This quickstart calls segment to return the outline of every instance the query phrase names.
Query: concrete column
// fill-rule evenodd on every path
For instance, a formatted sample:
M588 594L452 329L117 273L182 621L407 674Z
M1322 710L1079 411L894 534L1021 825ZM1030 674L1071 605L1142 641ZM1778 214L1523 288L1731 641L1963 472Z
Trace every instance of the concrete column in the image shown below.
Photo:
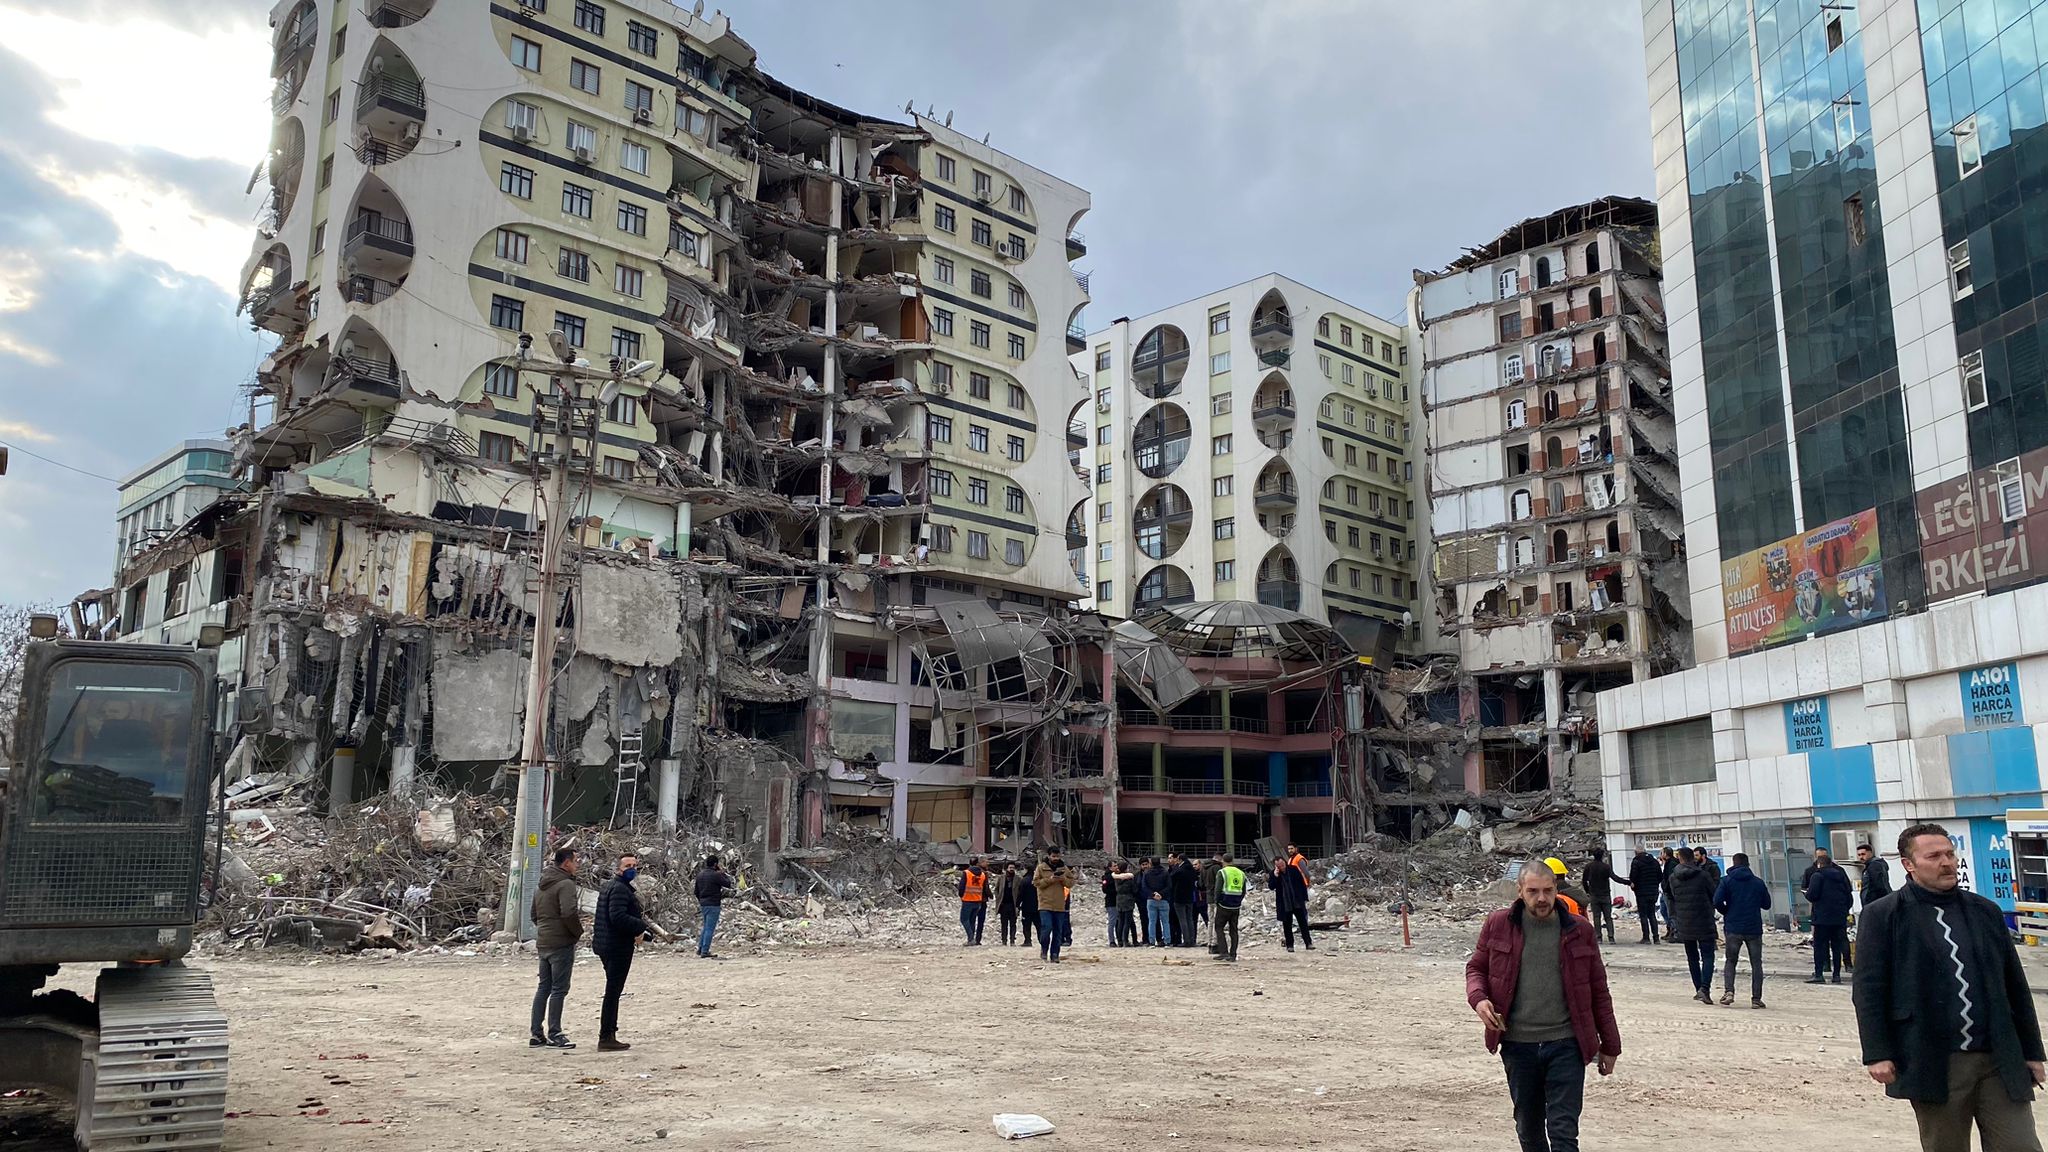
M1222 749L1222 771L1223 791L1225 798L1234 795L1233 783L1234 775L1234 764L1233 747L1227 742Z
M1227 810L1224 814L1224 843L1226 852L1234 857L1236 844L1235 812Z
M829 785L822 781L815 786L806 788L802 795L802 810L801 843L806 846L815 845L821 842L824 830L826 807L826 797Z
M909 784L905 781L894 781L894 789L891 796L891 834L893 838L900 840L907 838L907 813Z
M1462 726L1472 726L1480 721L1480 700L1477 684L1468 678L1459 684L1459 718ZM1464 767L1464 789L1476 793L1484 791L1485 783L1484 754L1480 746L1476 745L1465 754Z
M417 748L413 745L400 745L393 748L391 771L390 790L394 797L401 799L411 799L415 781Z
M1116 708L1115 690L1116 676L1113 639L1105 639L1102 651L1101 681L1104 722L1101 743L1101 766L1105 783L1102 795L1101 815L1103 850L1113 857L1117 852L1118 795L1120 790L1120 766L1117 753L1117 732L1119 717Z
M1162 851L1165 843L1165 809L1154 809L1153 818L1153 829L1152 840L1155 846Z
M679 809L681 760L673 758L658 761L657 800L657 827L663 831L671 831L676 827Z
M970 852L975 855L985 854L988 850L988 820L987 787L977 784L972 791L972 810L970 832Z
M336 747L333 752L329 777L328 810L332 812L352 804L356 754L356 748Z
M1288 842L1291 832L1287 815L1284 810L1276 806L1272 811L1269 834L1283 845Z
M1163 765L1164 744L1153 744L1152 749L1153 776L1152 785L1154 791L1164 792L1166 789Z
M1037 842L1049 846L1057 844L1051 823L1049 810L1041 807L1035 814L1033 828L1034 836Z

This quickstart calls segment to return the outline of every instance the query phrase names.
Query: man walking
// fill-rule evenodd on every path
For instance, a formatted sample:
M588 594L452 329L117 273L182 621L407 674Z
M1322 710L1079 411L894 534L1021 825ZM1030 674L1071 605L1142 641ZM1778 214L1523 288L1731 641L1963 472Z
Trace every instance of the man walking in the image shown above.
M1483 1024L1487 1051L1499 1053L1504 1064L1521 1152L1577 1152L1586 1063L1596 1061L1601 1076L1611 1075L1622 1046L1596 937L1588 922L1557 906L1555 874L1540 860L1529 860L1518 870L1518 901L1489 915L1466 967L1467 1000Z
M1004 873L998 884L997 897L1000 943L1006 947L1016 943L1018 917L1021 900L1021 892L1026 885L1014 862L1006 863Z
M1814 976L1805 982L1812 984L1827 984L1826 973L1831 966L1833 984L1841 984L1841 970L1848 952L1847 923L1854 900L1853 890L1845 871L1831 859L1826 850L1816 849L1814 855L1815 863L1805 882L1805 895L1810 904L1813 932Z
M1605 849L1595 846L1582 874L1589 905L1590 919L1597 936L1604 929L1605 940L1611 944L1615 942L1612 912L1612 886L1616 876Z
M620 856L615 877L601 889L593 925L592 946L603 966L606 980L600 1015L599 1051L625 1051L631 1045L616 1039L619 1001L630 971L634 947L639 940L652 938L653 930L646 920L632 882L637 875L637 858L628 854Z
M986 916L988 877L979 857L972 857L962 873L958 891L961 903L960 918L965 935L965 946L976 946L980 944Z
M696 875L693 886L694 895L699 905L701 922L697 953L700 958L720 959L710 951L711 944L722 913L722 902L727 892L736 889L735 881L723 871L720 858L714 854L706 857L703 868Z
M1048 851L1046 859L1039 864L1032 877L1038 899L1041 958L1057 964L1068 929L1068 899L1072 877L1057 848Z
M1857 846L1856 855L1862 872L1860 888L1861 902L1866 908L1875 901L1890 894L1893 890L1887 862L1874 853L1872 846L1866 844Z
M1702 853L1687 846L1676 849L1678 863L1667 878L1672 918L1672 938L1684 943L1693 987L1693 998L1711 1006L1717 932L1714 915L1714 900L1717 886L1701 864Z
M1750 870L1746 853L1736 853L1714 896L1714 908L1723 915L1726 939L1724 990L1720 1002L1725 1007L1733 1004L1736 967L1740 950L1747 947L1750 967L1753 1009L1763 1009L1762 912L1773 907L1770 887Z
M1213 949L1216 959L1236 962L1239 940L1239 916L1247 885L1247 877L1243 870L1237 867L1228 852L1218 856L1220 864L1216 874L1216 896L1213 913L1215 940Z
M536 929L536 946L539 962L539 982L531 1007L529 1046L574 1049L561 1026L562 1011L571 980L575 950L583 931L574 876L579 868L574 848L557 848L552 865L544 870L529 910Z
M1173 922L1173 944L1178 947L1193 947L1196 942L1195 907L1199 877L1198 869L1182 854L1176 853L1171 856L1172 862L1168 877L1168 892Z
M1654 944L1659 943L1659 929L1657 911L1663 878L1663 870L1645 847L1638 846L1630 864L1628 880L1636 901L1636 910L1642 929L1641 943Z
M1852 992L1866 1070L1890 1097L1912 1101L1923 1152L1967 1152L1974 1125L1984 1152L2042 1152L2031 1110L2033 1089L2048 1079L2036 1010L2018 954L1996 903L1960 888L1955 847L1943 826L1924 822L1904 829L1897 843L1907 882L1890 897L1867 906L1859 923L1859 955Z
M1140 893L1144 900L1145 918L1145 944L1156 947L1167 947L1170 916L1167 870L1157 858L1147 858L1144 869L1140 875Z
M1275 860L1268 884L1274 895L1276 916L1283 927L1283 943L1286 951L1293 953L1295 931L1298 926L1303 945L1308 950L1314 950L1307 919L1308 882L1305 873L1296 861L1302 858L1291 852L1291 845L1289 856Z

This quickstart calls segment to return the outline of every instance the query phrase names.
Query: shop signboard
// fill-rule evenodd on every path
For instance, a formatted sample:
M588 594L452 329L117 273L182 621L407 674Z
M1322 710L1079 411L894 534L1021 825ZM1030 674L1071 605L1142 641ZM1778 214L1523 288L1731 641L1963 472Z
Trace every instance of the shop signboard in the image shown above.
M1744 653L1811 636L1825 634L1882 619L1886 614L1877 519L1874 508L1840 519L1733 558L1722 565L1726 630L1731 654Z

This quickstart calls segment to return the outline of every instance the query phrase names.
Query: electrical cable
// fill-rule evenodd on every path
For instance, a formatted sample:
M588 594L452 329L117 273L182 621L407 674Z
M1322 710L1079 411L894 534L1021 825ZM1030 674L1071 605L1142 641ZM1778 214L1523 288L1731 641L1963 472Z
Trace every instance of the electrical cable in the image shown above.
M118 486L123 482L118 479L75 466L31 450L16 443L0 440L0 447L5 447L27 456L68 471L114 484Z

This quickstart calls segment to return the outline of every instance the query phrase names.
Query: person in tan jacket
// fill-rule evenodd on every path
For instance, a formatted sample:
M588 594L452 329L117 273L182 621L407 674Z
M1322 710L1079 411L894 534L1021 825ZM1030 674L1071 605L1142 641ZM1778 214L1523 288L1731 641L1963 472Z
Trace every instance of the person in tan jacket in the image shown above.
M539 969L538 987L531 1005L529 1047L575 1048L561 1028L562 1010L571 979L575 949L583 933L575 876L579 866L573 848L557 848L553 865L544 870L529 910L535 927ZM546 1032L542 1031L544 1008L546 1016Z
M1060 852L1057 848L1049 850L1045 860L1038 865L1032 880L1038 899L1041 939L1041 958L1058 964L1060 947L1068 932L1068 897L1074 878L1071 870L1064 863Z

